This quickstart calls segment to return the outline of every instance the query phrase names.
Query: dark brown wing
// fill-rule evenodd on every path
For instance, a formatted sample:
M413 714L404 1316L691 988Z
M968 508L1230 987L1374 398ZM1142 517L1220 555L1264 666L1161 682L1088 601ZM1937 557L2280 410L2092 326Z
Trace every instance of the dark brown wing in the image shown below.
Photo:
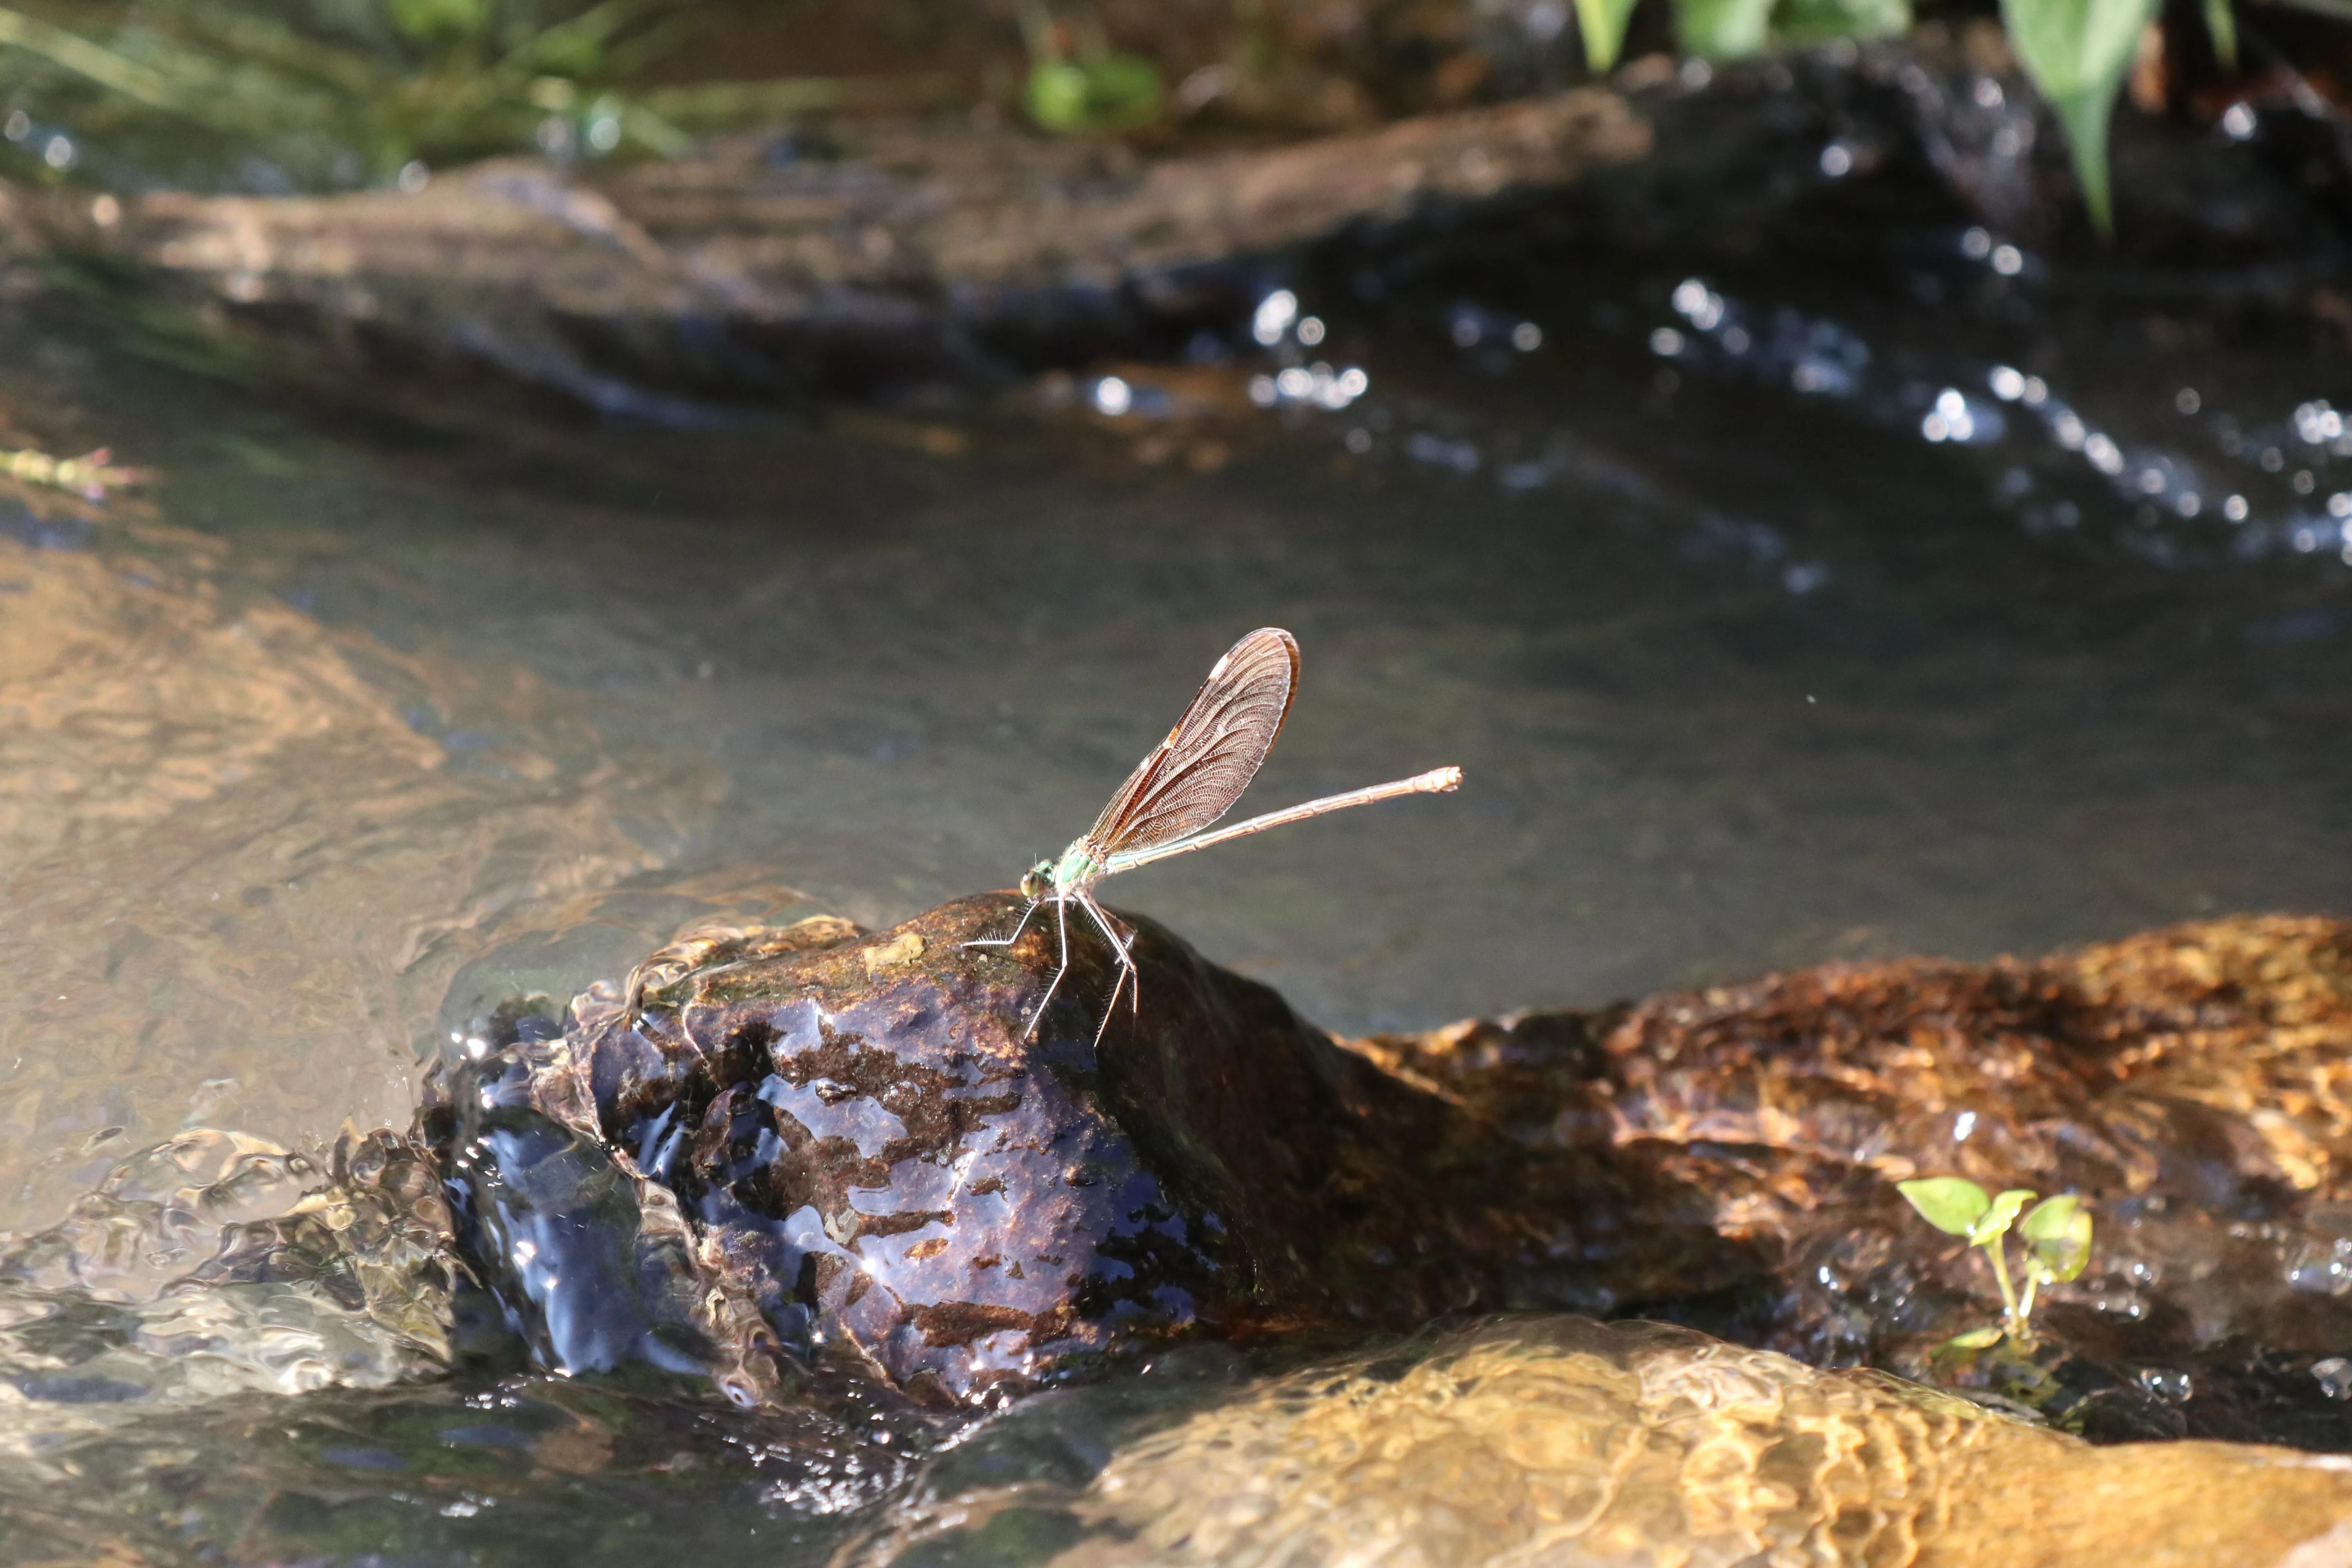
M1120 787L1087 837L1100 854L1157 847L1201 830L1219 819L1247 787L1283 727L1296 689L1300 658L1297 643L1287 631L1268 626L1243 637L1217 663L1179 723Z

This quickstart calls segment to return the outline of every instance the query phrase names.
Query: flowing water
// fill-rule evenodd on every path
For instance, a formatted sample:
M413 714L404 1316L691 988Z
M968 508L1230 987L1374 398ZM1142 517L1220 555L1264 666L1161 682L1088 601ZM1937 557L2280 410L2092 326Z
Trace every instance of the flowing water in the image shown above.
M16 1000L0 1019L0 1228L82 1225L11 1287L0 1443L50 1468L11 1504L25 1552L89 1529L247 1560L536 1561L798 1540L816 1553L887 1498L933 1430L889 1411L755 1419L644 1387L399 1381L430 1355L328 1300L215 1321L169 1288L221 1223L285 1209L344 1126L404 1125L423 1068L482 1007L523 991L564 997L709 910L835 911L877 926L1018 873L1080 831L1237 634L1266 623L1297 633L1306 671L1289 727L1243 810L1458 763L1463 792L1338 816L1106 886L1342 1033L1620 996L1849 956L2025 952L2226 910L2352 910L2352 438L2326 399L2352 403L2342 330L2291 308L2211 305L1995 248L1957 219L1903 227L1864 263L1563 259L1444 271L1384 297L1303 276L1264 353L1244 325L1181 367L1101 367L939 414L749 416L698 432L492 416L422 425L210 381L128 354L102 324L40 301L10 304L0 347L0 444L111 447L152 481L98 506L25 486L0 494L0 974ZM1158 1398L1145 1384L999 1438L993 1474L1062 1478ZM1190 1407L1247 1370L1204 1351L1167 1398ZM119 1173L125 1159L191 1128L210 1133Z

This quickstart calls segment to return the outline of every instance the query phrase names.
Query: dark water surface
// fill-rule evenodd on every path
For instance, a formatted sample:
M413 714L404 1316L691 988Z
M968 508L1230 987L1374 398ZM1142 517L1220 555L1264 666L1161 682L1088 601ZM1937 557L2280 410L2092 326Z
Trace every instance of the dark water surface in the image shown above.
M1306 673L1289 728L1243 810L1458 763L1465 789L1336 817L1134 874L1105 889L1348 1033L1614 997L1854 955L2020 953L2228 910L2352 910L2352 567L2346 564L2352 445L2318 399L2352 403L2340 333L2292 310L2201 307L2024 260L2011 279L1956 226L1912 235L1853 273L1801 258L1746 273L1544 263L1437 279L1376 307L1301 281L1304 309L1332 312L1324 342L1185 371L1228 406L1207 423L1158 416L1157 374L1133 370L1128 413L1092 374L962 414L749 420L709 433L545 423L438 430L158 370L47 305L9 308L0 415L58 445L107 443L160 481L89 521L0 500L0 895L9 911L0 1226L45 1226L129 1152L199 1125L313 1149L342 1124L404 1123L420 1064L470 1001L534 987L562 997L709 909L832 910L873 925L1015 877L1081 830L1236 635L1269 622L1297 633ZM782 1530L819 1542L900 1474L862 1427L780 1479L758 1425L627 1390L426 1388L322 1396L281 1420L258 1389L307 1387L357 1364L304 1340L271 1362L221 1328L222 1380L165 1387L131 1354L118 1384L14 1380L20 1456L92 1431L80 1503L171 1517L158 1453L253 1450L204 1530L250 1504L261 1543L341 1559L394 1540L417 1562L646 1552ZM1253 409L1244 389L1286 356L1370 372L1348 407Z

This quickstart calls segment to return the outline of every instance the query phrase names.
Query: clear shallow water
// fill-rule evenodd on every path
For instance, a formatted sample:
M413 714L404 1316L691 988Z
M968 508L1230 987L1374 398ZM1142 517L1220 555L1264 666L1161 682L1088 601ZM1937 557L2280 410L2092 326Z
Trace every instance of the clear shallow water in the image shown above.
M1858 279L1805 267L1718 277L1675 302L1688 268L1483 270L1375 308L1300 283L1333 327L1316 354L1370 370L1370 391L1344 409L1260 413L1245 390L1273 362L1129 376L1214 394L1203 418L1089 414L1092 376L956 426L962 455L917 420L763 421L713 434L492 423L458 436L197 382L121 357L89 327L20 307L0 358L0 416L53 450L108 442L161 482L95 515L0 502L0 708L8 711L0 876L11 910L0 1226L45 1226L125 1154L185 1126L228 1126L298 1148L407 1114L419 1063L476 1000L612 974L683 921L710 908L831 909L875 925L1016 874L1081 830L1235 635L1269 621L1298 633L1307 664L1292 723L1244 810L1455 762L1465 791L1322 821L1122 879L1108 889L1344 1032L1611 997L1850 955L2021 952L2229 909L2344 910L2352 780L2343 660L2352 631L2352 573L2320 536L2347 463L2295 423L2343 384L2343 347L2314 331L1996 275L1952 229ZM404 1405L351 1394L352 1438L271 1457L273 1487L368 1467ZM154 1423L126 1478L173 1444L236 1447L225 1406L152 1415L130 1396L108 1415ZM652 1426L711 1464L761 1443L656 1401ZM710 1527L730 1541L783 1507L738 1474ZM239 1386L299 1386L324 1351L286 1354ZM1960 395L1969 438L1926 438L1947 390ZM23 1429L41 1433L58 1391L18 1385ZM2000 365L2042 378L2042 404L2000 396ZM1798 389L1799 369L1835 363L1853 384ZM1497 346L1521 321L1543 329L1532 353Z

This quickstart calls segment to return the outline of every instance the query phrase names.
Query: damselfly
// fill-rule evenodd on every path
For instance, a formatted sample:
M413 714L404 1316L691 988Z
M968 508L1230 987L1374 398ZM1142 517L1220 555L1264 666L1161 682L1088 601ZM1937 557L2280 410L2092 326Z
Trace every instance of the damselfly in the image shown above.
M1098 1044L1124 985L1139 1013L1139 984L1130 942L1093 897L1093 886L1105 877L1288 823L1406 794L1450 792L1461 783L1460 768L1446 766L1409 778L1318 799L1213 832L1204 831L1223 816L1257 773L1285 723L1297 686L1300 651L1286 630L1269 627L1248 633L1219 659L1179 723L1123 784L1092 827L1055 859L1042 860L1022 879L1021 892L1031 900L1010 937L970 942L965 946L1012 946L1042 905L1055 905L1061 963L1024 1032L1032 1035L1069 966L1067 910L1072 903L1083 908L1111 945L1121 970L1096 1037Z

